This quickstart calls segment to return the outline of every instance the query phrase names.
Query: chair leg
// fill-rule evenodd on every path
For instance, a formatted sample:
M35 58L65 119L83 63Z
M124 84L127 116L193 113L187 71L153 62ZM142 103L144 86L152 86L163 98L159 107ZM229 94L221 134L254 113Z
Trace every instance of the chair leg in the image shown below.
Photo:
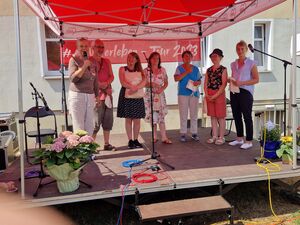
M223 136L227 136L230 135L232 127L233 121L234 120L230 120L230 121L229 129L227 129L227 133Z

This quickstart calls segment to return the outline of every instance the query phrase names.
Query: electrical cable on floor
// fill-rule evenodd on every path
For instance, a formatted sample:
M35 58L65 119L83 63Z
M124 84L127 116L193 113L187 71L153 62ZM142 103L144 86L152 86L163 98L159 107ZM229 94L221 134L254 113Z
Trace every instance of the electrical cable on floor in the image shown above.
M264 152L266 141L266 134L267 128L264 128L263 133L263 144L261 147L261 155L259 159L258 159L256 163L258 167L264 170L265 170L266 173L268 177L268 191L269 203L271 211L273 215L277 220L281 221L274 211L273 206L272 200L271 185L271 177L270 173L275 172L280 172L281 170L281 166L272 162L268 159L264 157ZM266 114L264 114L264 119L266 119ZM266 162L269 164L260 163L262 162Z
M129 181L126 185L122 187L122 200L121 207L117 223L117 225L122 225L122 219L124 206L125 200L125 193L129 187L131 183L131 174L133 166L132 168L131 166L129 172L128 177Z

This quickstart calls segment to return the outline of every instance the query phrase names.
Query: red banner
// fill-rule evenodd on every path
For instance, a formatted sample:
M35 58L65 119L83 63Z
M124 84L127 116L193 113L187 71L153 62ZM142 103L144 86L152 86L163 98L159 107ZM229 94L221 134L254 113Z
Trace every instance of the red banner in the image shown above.
M105 50L103 56L109 59L114 64L126 64L127 56L130 52L137 52L140 57L142 62L145 63L146 61L143 52L144 52L148 58L150 54L155 51L160 53L162 62L175 62L182 61L181 54L186 50L191 51L194 56L193 61L200 61L200 39L184 39L180 40L148 40L150 41L142 40L114 40L104 41ZM64 63L67 66L71 56L76 50L76 40L66 40L63 51ZM59 70L59 64L58 59L56 53L54 55L55 48L51 46L47 47L48 67L49 70ZM90 54L92 54L92 50L90 47Z

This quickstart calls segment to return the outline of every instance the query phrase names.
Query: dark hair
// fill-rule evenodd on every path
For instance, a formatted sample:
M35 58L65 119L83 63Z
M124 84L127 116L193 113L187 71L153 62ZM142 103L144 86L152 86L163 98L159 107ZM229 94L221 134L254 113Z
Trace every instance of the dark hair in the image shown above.
M140 72L144 73L143 72L143 69L141 63L141 61L137 53L136 52L132 52L128 54L128 56L130 55L134 57L137 61L134 66L134 70Z
M157 55L159 57L158 68L161 68L161 58L159 53L157 52L152 52L149 57L148 62L148 67L149 67L153 66L151 64L151 59L155 56Z
M192 55L191 51L187 50L183 52L182 55L182 59L186 53L187 54L191 56L192 57L193 57L193 53Z

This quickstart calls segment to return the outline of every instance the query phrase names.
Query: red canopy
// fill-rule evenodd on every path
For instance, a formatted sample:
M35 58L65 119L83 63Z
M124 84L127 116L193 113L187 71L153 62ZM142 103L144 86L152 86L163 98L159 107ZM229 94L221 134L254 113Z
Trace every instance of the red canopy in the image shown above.
M112 1L94 0L24 0L48 25L56 33L68 38L83 37L111 39L138 38L160 38L188 38L200 36L205 36L264 10L266 10L286 0L183 0L110 0Z

